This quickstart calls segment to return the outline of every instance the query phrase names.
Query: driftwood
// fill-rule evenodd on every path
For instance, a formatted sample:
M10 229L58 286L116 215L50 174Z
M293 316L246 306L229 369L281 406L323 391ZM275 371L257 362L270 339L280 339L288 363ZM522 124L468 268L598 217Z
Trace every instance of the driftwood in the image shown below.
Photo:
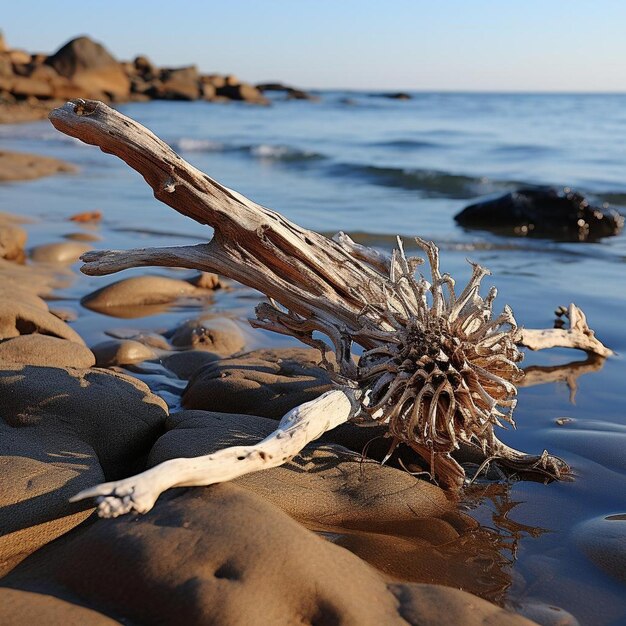
M414 275L422 259L405 257L401 240L391 256L360 245L341 232L332 240L295 224L214 181L189 164L146 128L99 102L75 100L52 112L49 118L58 130L117 156L141 174L153 190L155 197L184 215L215 229L209 243L182 247L90 252L84 255L83 273L103 275L138 266L182 267L217 272L263 292L269 299L257 307L252 325L294 337L321 350L322 361L337 382L337 390L288 414L275 434L245 450L226 450L200 459L176 459L140 475L80 492L75 499L98 496L101 515L112 516L132 510L147 511L163 490L176 485L205 485L285 461L313 438L349 419L364 425L387 424L392 445L407 444L426 460L432 475L446 485L463 485L464 471L451 456L461 443L478 448L487 460L495 457L518 473L527 469L553 479L568 472L566 463L547 454L529 456L506 447L495 437L493 426L512 419L521 356L515 344L525 344L534 349L557 346L574 347L605 355L610 353L589 331L581 311L572 305L568 313L573 327L568 331L520 331L508 306L500 316L492 316L495 288L484 298L479 297L480 282L489 272L476 264L469 285L457 296L451 276L440 273L438 249L431 243L416 238L430 265L428 280ZM357 362L352 351L355 343L365 350ZM328 350L335 351L336 368L325 357Z

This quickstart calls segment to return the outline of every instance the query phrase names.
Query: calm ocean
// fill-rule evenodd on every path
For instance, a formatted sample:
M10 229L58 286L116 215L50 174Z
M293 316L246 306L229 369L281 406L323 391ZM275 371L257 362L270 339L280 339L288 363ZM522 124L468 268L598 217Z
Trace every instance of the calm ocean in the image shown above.
M495 494L485 489L465 504L469 512L502 541L497 577L488 575L471 591L500 602L542 600L572 612L584 624L616 624L623 606L623 586L601 563L600 553L609 560L612 547L600 540L626 523L626 362L626 238L623 234L588 244L502 236L459 228L452 217L477 197L511 190L523 183L573 187L595 203L607 202L626 213L626 95L415 94L406 102L352 92L322 92L318 102L276 100L271 108L231 104L156 102L123 105L119 108L167 140L183 157L215 179L307 227L329 234L343 230L364 243L389 249L398 233L409 240L412 235L434 240L442 248L442 268L462 284L470 274L467 258L491 268L499 293L496 303L511 305L519 323L528 327L551 327L554 307L573 302L582 307L601 340L619 353L605 362L586 363L584 354L561 350L526 357L527 365L543 366L550 382L522 388L516 416L518 431L504 434L503 440L528 451L540 452L544 447L563 457L575 468L576 481L556 484L516 483ZM53 241L68 230L66 217L81 211L101 210L104 216L100 232L107 248L186 244L211 237L209 231L155 201L143 180L119 160L61 135L46 121L16 126L0 126L0 149L26 151L58 157L79 165L79 174L0 186L0 210L43 219L31 228L31 244ZM88 339L99 339L105 317L81 310L75 326ZM242 290L220 305L244 319L254 305L253 291ZM67 302L79 310L78 295L119 278L88 278L66 291ZM133 327L153 328L165 323L165 318L132 320ZM252 347L280 340L250 331ZM575 418L565 426L555 424L559 417ZM555 367L577 361L569 370Z

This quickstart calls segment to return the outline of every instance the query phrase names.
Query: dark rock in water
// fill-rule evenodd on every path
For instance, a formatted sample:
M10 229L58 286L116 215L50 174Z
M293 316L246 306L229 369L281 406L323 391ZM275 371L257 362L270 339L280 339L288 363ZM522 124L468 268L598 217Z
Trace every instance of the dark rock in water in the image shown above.
M383 92L381 93L377 93L369 94L373 97L380 97L397 100L409 100L413 98L409 93L403 92Z
M409 100L411 99L411 95L407 93L403 92L397 92L399 93L384 94L384 97L386 97L390 99L401 100Z
M301 89L290 86L280 83L264 83L256 85L256 88L262 92L274 91L277 92L284 92L287 99L300 100L319 101L319 97L309 93Z
M269 104L269 100L263 96L262 92L255 87L246 83L242 83L234 85L227 84L222 87L216 89L216 95L218 96L227 98L231 100L242 101L257 104Z
M552 237L560 239L585 241L618 234L624 225L624 217L615 210L591 205L582 195L567 188L560 190L548 187L530 187L517 190L498 197L485 200L468 206L454 217L461 226L517 235Z

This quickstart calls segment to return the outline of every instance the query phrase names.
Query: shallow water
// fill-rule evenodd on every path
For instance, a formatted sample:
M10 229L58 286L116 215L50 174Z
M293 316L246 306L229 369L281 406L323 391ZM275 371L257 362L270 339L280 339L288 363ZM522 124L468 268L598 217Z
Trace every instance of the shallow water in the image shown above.
M459 508L481 524L452 539L446 533L425 552L417 531L390 530L373 545L371 537L346 538L339 532L330 538L356 550L378 550L380 557L411 554L408 544L422 546L422 559L395 558L390 577L424 580L423 554L440 565L431 580L462 587L498 602L514 606L539 600L573 613L582 624L615 625L625 618L626 559L607 538L626 526L626 400L624 395L626 339L623 323L626 300L626 239L624 234L589 244L506 237L460 229L452 216L477 196L512 189L516 183L544 183L574 187L598 201L626 202L625 155L619 138L626 128L626 96L420 94L406 103L361 94L329 92L318 102L277 102L271 107L159 102L123 105L122 109L171 143L187 159L213 177L303 225L330 234L342 229L368 245L391 249L395 235L431 237L442 247L442 265L461 285L470 275L466 257L490 267L499 292L497 302L511 304L519 323L529 327L550 327L555 306L573 301L583 308L597 334L619 356L585 364L585 354L562 350L528 355L526 364L548 368L540 372L547 382L521 388L516 417L518 430L502 434L505 442L528 451L551 450L573 466L577 480L547 485L525 482L502 485L477 481ZM56 133L46 121L18 126L0 126L0 147L61 157L80 166L80 174L0 186L0 209L39 219L28 227L31 245L58 240L66 233L91 228L66 222L66 217L81 211L102 210L104 222L93 230L104 240L95 247L119 248L187 244L209 238L211 232L156 202L140 177L116 159ZM163 330L199 313L195 303L154 310L152 315L129 319L107 317L80 308L79 297L119 277L95 278L78 275L60 295L58 306L75 309L80 317L72 325L91 344L123 329ZM257 297L251 289L237 289L217 294L206 310L234 316L243 322L251 314ZM177 387L149 368L135 372L176 407ZM247 329L248 347L286 344L286 339ZM573 418L560 426L555 420L563 417ZM569 369L555 367L575 362Z

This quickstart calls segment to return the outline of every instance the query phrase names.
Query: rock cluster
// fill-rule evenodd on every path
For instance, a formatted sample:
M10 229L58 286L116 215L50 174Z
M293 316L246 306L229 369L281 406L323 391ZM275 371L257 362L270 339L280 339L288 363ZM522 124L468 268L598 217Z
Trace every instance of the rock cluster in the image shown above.
M26 100L31 103L79 98L118 101L159 99L170 100L204 100L214 102L236 100L256 104L269 104L261 91L252 85L241 81L232 75L202 74L195 65L178 68L158 68L146 56L138 56L131 62L120 62L102 45L85 36L81 36L68 42L52 55L8 48L2 39L0 43L0 104Z
M526 625L532 623L472 594L483 592L484 567L503 589L511 583L498 544L438 488L404 470L363 459L361 453L373 431L346 424L308 447L283 466L239 478L231 484L166 492L149 514L102 521L94 517L92 502L69 503L69 498L83 488L136 473L169 459L209 454L226 446L253 444L273 431L276 419L293 406L316 397L331 385L327 373L318 367L318 352L301 348L273 349L242 353L247 339L235 321L203 311L216 288L227 287L214 274L202 274L183 280L151 275L125 277L85 296L79 314L49 308L45 298L54 298L74 271L68 267L85 244L71 240L25 249L27 231L16 217L2 213L0 221L0 422L0 623L5 624L208 624L440 624L443 616L452 623ZM192 300L194 317L152 331L118 328L105 332L109 339L88 346L79 333L85 316L145 317L155 307L179 306ZM444 546L463 544L463 559Z

